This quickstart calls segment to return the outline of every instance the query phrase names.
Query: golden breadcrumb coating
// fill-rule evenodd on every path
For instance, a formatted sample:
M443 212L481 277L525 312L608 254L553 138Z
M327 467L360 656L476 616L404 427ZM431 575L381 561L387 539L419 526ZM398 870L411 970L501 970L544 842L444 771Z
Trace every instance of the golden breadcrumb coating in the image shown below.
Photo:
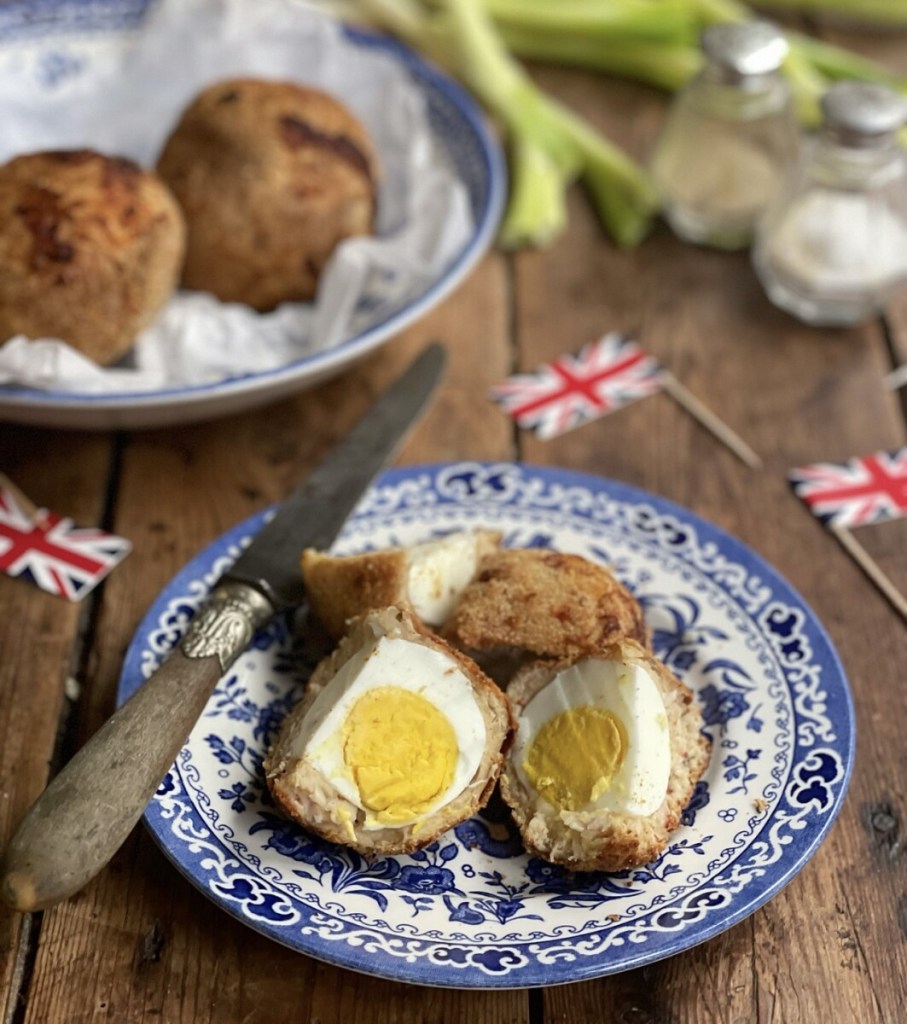
M148 326L173 293L181 270L185 245L185 225L181 211L166 185L153 173L126 159L85 149L22 154L0 167L0 343L16 335L62 339L102 366L119 360L132 346L137 334Z
M563 657L573 654L592 653L618 638L627 637L647 645L648 636L640 607L630 592L604 567L577 555L536 548L494 550L483 560L475 580L463 591L455 611L442 628L442 634L460 649L486 651L498 648L514 648L545 657Z
M183 283L188 288L208 291L225 301L241 302L264 312L284 301L304 301L314 297L320 273L337 245L346 238L372 234L376 207L377 159L365 128L341 102L321 91L289 81L237 78L210 85L187 107L165 144L157 167L183 207L188 227L188 247Z

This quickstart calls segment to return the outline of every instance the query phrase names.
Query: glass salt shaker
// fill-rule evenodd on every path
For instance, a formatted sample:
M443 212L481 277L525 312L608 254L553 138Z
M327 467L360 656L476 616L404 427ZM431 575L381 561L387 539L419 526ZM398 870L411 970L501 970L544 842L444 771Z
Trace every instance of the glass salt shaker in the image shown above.
M752 240L755 224L797 154L799 133L788 87L780 69L789 49L780 29L766 21L753 20L739 23L712 25L705 29L700 40L705 66L676 98L652 156L651 171L662 198L663 215L679 238L723 249L745 248Z
M820 100L824 123L760 223L753 255L754 267L771 301L808 323L833 326L856 323L882 311L894 291L907 279L907 155L897 139L897 130L907 122L907 101L893 91L877 85L847 81L834 84Z

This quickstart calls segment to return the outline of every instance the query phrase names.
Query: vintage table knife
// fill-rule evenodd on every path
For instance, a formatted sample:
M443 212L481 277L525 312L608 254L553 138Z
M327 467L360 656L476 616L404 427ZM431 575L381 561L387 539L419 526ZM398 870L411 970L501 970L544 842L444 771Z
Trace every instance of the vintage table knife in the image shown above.
M300 604L305 595L298 559L304 547L327 548L374 477L397 448L406 431L424 407L441 374L445 357L440 345L430 345L286 501L213 590L206 604L197 612L181 642L158 669L98 731L53 780L27 814L7 848L0 874L0 897L15 910L30 911L47 907L77 892L99 872L126 839L192 729L216 683L251 641L254 632L276 614Z

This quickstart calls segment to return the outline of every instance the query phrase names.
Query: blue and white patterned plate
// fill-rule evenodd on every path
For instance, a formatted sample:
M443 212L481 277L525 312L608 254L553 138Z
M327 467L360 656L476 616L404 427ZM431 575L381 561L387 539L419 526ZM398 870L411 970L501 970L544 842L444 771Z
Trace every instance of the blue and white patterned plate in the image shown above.
M335 347L306 355L284 366L210 383L156 390L110 393L46 390L0 384L0 419L39 425L91 429L133 428L174 424L230 414L280 399L326 380L382 344L429 311L459 285L493 241L506 196L506 171L502 151L479 107L463 88L394 39L347 27L343 30L351 46L383 54L403 67L415 89L422 95L439 159L457 175L467 191L474 226L462 247L441 273L426 282L422 292L402 302L373 303L356 315L350 334ZM152 4L151 0L8 0L0 5L0 58L50 95L64 79L69 86L100 60L128 45Z
M855 737L851 699L837 655L809 607L774 570L738 541L674 504L621 484L571 472L506 464L463 463L389 470L365 497L335 547L345 553L417 541L479 524L503 531L507 545L555 547L610 564L641 600L658 654L696 692L713 746L712 760L667 851L648 867L619 873L573 875L524 853L506 812L498 803L414 855L366 861L354 852L314 839L276 812L264 784L261 761L286 711L300 697L309 669L304 624L282 621L266 630L220 682L198 724L145 814L153 835L179 870L220 907L262 933L301 952L366 973L428 985L483 988L536 986L599 977L659 960L710 938L752 913L791 879L816 850L839 810L851 769ZM195 609L265 520L261 514L229 531L177 575L147 614L128 652L118 696L123 701L147 678L182 633Z

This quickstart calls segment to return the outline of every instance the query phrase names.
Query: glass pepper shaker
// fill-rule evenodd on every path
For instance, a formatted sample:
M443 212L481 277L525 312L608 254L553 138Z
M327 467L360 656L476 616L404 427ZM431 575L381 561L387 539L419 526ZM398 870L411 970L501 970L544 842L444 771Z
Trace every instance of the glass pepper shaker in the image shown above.
M780 70L789 48L779 28L763 20L745 22L713 25L705 29L700 40L705 66L676 98L652 156L651 172L662 197L663 215L679 238L723 249L745 248L752 240L755 225L787 169L796 159L799 135L789 89Z
M891 295L907 278L907 155L897 139L897 130L907 122L907 101L896 93L879 85L847 81L835 84L821 97L823 124L759 225L752 263L771 301L808 323L831 326L853 324L882 311Z

